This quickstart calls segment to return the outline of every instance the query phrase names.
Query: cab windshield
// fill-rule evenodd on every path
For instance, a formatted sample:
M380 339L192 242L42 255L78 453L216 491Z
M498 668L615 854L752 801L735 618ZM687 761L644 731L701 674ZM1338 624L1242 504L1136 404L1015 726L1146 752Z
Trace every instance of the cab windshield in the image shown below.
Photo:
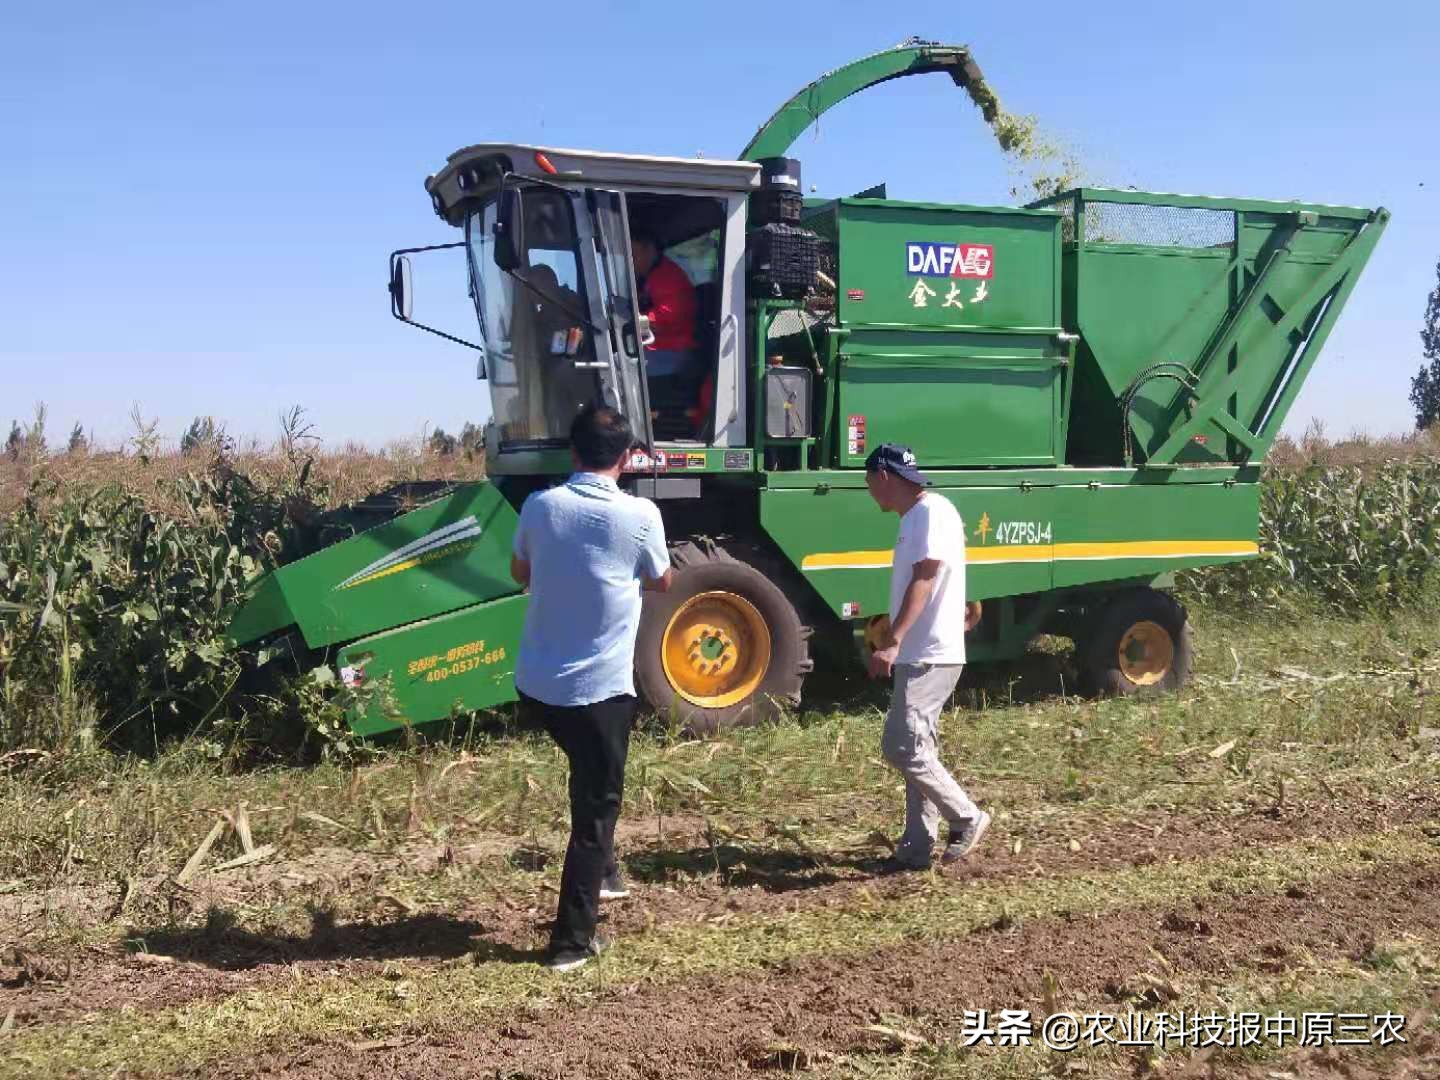
M467 215L465 226L472 298L475 304L492 397L492 411L501 444L512 447L564 444L574 415L588 403L604 400L601 371L588 314L592 309L582 270L574 200L568 192L533 187L525 192L522 266L511 274L495 265L494 234L498 203L493 198Z

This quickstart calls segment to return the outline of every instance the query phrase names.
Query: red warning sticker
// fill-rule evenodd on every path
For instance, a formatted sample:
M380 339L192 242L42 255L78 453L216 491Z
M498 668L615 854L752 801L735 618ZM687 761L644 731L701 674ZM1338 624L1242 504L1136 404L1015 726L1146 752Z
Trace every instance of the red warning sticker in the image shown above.
M856 456L864 453L866 446L866 417L862 414L852 414L848 416L847 427L847 450L850 456Z

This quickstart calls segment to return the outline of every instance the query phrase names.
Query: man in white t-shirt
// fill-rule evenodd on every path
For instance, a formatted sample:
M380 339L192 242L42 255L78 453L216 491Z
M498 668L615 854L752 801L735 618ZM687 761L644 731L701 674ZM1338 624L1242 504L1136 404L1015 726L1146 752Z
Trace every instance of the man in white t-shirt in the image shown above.
M883 511L900 514L900 528L893 555L888 628L870 658L870 675L878 679L894 674L894 691L882 738L883 755L906 779L906 826L891 863L894 869L922 869L929 866L941 816L948 822L950 835L941 862L952 863L970 854L990 825L990 816L975 805L938 758L938 725L940 714L952 694L965 663L965 632L980 620L980 604L967 604L965 596L965 535L963 522L952 502L940 495L925 492L930 481L919 471L911 448L883 443L866 460L867 489Z

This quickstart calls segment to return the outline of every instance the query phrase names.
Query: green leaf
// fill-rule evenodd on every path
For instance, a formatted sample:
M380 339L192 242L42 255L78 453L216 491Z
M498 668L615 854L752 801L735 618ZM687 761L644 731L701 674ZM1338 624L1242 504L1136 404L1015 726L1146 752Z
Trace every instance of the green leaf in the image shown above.
M222 642L212 639L199 644L194 650L194 655L206 663L213 665L219 662L226 653Z

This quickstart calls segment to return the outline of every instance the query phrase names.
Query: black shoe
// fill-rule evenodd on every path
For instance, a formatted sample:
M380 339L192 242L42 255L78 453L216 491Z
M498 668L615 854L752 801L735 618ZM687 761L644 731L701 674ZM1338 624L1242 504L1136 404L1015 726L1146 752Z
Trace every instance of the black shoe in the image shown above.
M603 901L608 900L625 899L631 894L617 870L611 874L605 876L602 882L599 893L599 899Z
M596 935L585 949L563 949L550 952L544 962L544 966L558 973L570 972L582 967L609 947L609 943Z

